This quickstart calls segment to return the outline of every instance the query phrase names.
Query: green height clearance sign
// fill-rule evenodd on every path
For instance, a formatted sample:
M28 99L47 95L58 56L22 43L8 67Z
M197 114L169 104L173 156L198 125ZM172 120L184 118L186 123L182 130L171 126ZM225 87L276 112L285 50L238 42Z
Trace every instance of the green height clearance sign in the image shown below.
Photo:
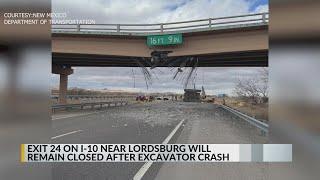
M173 45L181 44L183 43L183 39L182 34L166 34L164 35L151 35L147 36L147 45L150 46L156 46Z

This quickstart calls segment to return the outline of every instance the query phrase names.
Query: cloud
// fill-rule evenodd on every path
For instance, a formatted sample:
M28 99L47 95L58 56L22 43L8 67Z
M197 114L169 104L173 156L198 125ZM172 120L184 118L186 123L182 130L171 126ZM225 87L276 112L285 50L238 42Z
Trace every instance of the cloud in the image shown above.
M257 6L255 10L253 11L256 13L260 13L269 12L269 5L267 4L263 5L261 5Z
M96 21L96 23L148 23L171 22L206 18L228 16L252 13L251 9L255 1L249 0L162 0L160 1L150 0L77 0L76 2L63 0L52 0L52 6L53 12L66 12L69 19L92 19ZM259 12L267 9L267 5L261 4L252 12Z

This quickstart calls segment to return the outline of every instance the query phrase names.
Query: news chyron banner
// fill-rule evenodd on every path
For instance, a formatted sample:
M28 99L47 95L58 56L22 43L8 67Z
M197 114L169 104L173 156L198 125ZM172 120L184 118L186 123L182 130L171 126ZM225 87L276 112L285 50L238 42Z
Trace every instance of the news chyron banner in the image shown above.
M21 144L21 162L292 162L292 144Z

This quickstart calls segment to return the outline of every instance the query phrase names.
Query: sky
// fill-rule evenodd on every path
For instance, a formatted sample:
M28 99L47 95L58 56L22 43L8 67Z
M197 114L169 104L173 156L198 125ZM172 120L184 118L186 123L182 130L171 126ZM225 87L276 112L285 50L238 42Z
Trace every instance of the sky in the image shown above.
M77 2L62 0L52 0L52 8L54 13L67 13L67 19L93 19L97 23L159 23L180 21L229 16L263 12L268 12L268 0L77 0ZM80 68L74 68L74 74L69 76L69 87L76 87L90 89L103 89L122 90L142 92L172 92L183 93L183 83L172 79L174 73L167 68L157 68L154 72L153 82L147 90L143 76L139 68L120 68L82 67ZM244 67L240 68L198 68L197 75L195 81L196 87L200 89L203 84L208 94L222 94L220 93L232 94L236 82L239 77L255 76L258 72L260 68L251 68ZM59 75L51 75L51 87L57 87L59 83ZM135 86L132 79L135 79Z
M96 21L96 23L156 23L163 22L161 23L207 18L212 17L217 17L237 15L262 12L268 12L268 0L76 0L76 2L64 0L52 0L52 8L53 12L67 13L68 19L92 19Z

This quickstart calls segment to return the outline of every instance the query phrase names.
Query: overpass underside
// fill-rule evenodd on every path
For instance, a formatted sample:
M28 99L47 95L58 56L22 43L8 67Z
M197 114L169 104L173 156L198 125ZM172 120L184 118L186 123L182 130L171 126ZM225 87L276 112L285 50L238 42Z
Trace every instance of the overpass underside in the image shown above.
M181 63L185 61L186 62L185 66L190 67L194 66L196 62L198 67L264 67L268 66L268 50L257 50L255 51L246 51L223 53L218 53L202 55L190 56L180 56L170 57L164 62L159 64L157 67L180 67ZM146 67L151 67L152 65L150 57L121 56L96 55L84 54L62 53L53 53L52 56L53 60L53 64L67 66L72 67L76 66L81 67L139 67L142 65Z
M183 33L183 43L178 45L168 46L147 46L147 35L138 35L128 34L124 35L116 34L90 34L82 32L65 33L54 33L52 39L52 56L53 64L72 67L77 66L116 67L135 67L143 65L147 67L151 66L151 53L155 51L171 51L165 61L157 65L159 67L176 66L180 66L183 61L187 61L186 66L192 66L196 61L198 67L251 67L268 66L268 26L265 24L259 25L241 26L235 28Z

